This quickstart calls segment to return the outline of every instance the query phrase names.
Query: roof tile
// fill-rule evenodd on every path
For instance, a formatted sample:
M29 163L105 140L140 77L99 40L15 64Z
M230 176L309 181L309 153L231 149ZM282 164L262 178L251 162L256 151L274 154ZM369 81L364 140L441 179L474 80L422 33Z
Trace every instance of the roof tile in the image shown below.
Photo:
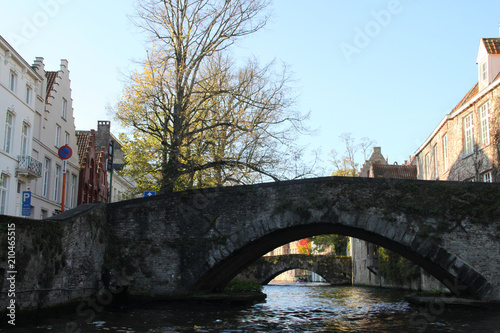
M376 164L372 164L373 176L375 178L386 178L407 179L417 179L417 169L416 165L392 165Z
M500 54L500 38L482 38L484 44L489 55L490 54Z

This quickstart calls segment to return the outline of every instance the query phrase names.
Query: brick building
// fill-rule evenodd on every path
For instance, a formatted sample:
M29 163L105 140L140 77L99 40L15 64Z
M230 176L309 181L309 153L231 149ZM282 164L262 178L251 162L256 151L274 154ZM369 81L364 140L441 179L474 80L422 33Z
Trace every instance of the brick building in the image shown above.
M87 203L100 202L108 203L108 186L106 166L106 147L98 147L96 144L96 130L92 130L88 131L76 131L80 169L78 192L78 205Z
M478 80L455 107L442 120L428 138L417 151L412 163L418 167L418 179L431 180L473 181L494 182L500 181L498 173L499 157L499 129L498 118L499 114L500 76L500 38L481 38L477 57L478 71Z

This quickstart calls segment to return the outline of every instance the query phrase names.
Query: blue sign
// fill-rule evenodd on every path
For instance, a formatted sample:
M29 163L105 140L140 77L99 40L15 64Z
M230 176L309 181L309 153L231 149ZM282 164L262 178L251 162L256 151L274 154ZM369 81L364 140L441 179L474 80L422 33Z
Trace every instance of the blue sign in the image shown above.
M154 196L156 195L156 191L144 191L144 196L145 198L149 197Z
M22 216L30 216L31 214L31 191L23 191L22 194Z

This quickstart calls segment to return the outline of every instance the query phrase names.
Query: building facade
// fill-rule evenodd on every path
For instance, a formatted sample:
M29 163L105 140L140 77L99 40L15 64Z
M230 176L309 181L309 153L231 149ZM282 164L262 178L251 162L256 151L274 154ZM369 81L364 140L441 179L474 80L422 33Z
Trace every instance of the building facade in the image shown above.
M98 125L97 130L81 130L77 131L78 143L78 152L80 164L80 182L78 196L78 204L97 202L114 202L124 200L130 198L130 194L135 187L135 183L126 177L120 175L119 171L123 168L124 160L124 156L121 143L110 131L110 121L98 121ZM112 152L112 161L110 158Z
M354 285L366 285L386 287L396 287L417 290L434 290L443 289L444 287L440 282L421 269L419 277L406 282L402 284L388 280L381 276L379 268L378 246L360 239L354 238L350 238L350 247L353 267L352 268L352 280ZM388 164L387 158L384 158L381 151L381 147L374 147L372 154L369 159L364 164L359 174L359 177L398 179L417 179L417 166L411 165L406 161L403 165L392 164Z
M24 215L37 219L46 218L58 212L61 208L63 185L63 163L58 154L58 149L65 144L76 149L76 142L68 64L67 60L62 60L60 70L53 72L45 71L43 58L37 58L31 67L0 35L0 126L2 130L0 153L0 214L22 216L23 192L28 191L31 195L31 202ZM66 207L71 208L76 206L76 188L78 181L78 158L75 153L67 162L65 197Z
M82 204L98 202L108 203L108 187L106 165L107 167L106 152L106 147L99 147L96 143L96 133L94 129L90 131L76 131L80 170L78 192L78 205Z
M427 139L418 149L412 163L418 167L418 179L431 180L472 181L495 182L500 181L498 173L499 167L499 127L500 69L500 38L482 38L480 42L477 59L478 69L478 80L451 112L446 115Z

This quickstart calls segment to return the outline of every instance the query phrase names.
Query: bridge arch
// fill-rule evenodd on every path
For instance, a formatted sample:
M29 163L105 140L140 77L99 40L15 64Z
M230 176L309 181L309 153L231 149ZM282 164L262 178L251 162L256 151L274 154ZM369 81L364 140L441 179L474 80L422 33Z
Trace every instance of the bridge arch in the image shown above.
M280 274L293 269L304 269L315 273L319 275L330 284L335 285L352 284L352 262L350 257L340 257L329 255L315 255L291 254L289 255L265 256L260 258L253 263L237 276L240 278L255 281L263 285L267 284Z
M228 282L256 260L274 248L298 239L323 234L340 234L354 237L382 246L407 258L426 270L458 296L472 295L480 299L500 299L500 278L496 272L500 259L500 245L496 238L500 232L499 189L495 184L466 184L462 183L329 177L317 179L185 192L148 199L143 199L109 205L108 214L112 235L127 249L119 249L120 254L111 260L146 266L147 275L140 269L123 277L135 282L133 290L139 294L155 292L159 294L186 293L197 291L220 291ZM132 246L145 241L157 254L146 256ZM492 254L486 259L477 244L487 245Z
M427 237L418 236L415 232L409 229L402 229L394 230L383 226L379 232L376 227L372 232L364 228L347 226L336 221L332 223L325 222L311 223L298 227L294 226L269 233L243 247L222 260L219 264L215 266L200 280L193 290L200 290L217 292L222 290L226 284L252 263L266 253L277 247L299 239L324 234L339 234L361 239L388 249L405 257L421 267L439 280L457 296L472 296L480 298L481 294L473 285L466 282L486 283L485 279L471 267ZM375 221L371 218L366 221L377 226L388 225L386 220ZM462 275L468 277L461 283L458 278ZM216 249L215 253L224 251ZM362 220L357 218L358 222Z

